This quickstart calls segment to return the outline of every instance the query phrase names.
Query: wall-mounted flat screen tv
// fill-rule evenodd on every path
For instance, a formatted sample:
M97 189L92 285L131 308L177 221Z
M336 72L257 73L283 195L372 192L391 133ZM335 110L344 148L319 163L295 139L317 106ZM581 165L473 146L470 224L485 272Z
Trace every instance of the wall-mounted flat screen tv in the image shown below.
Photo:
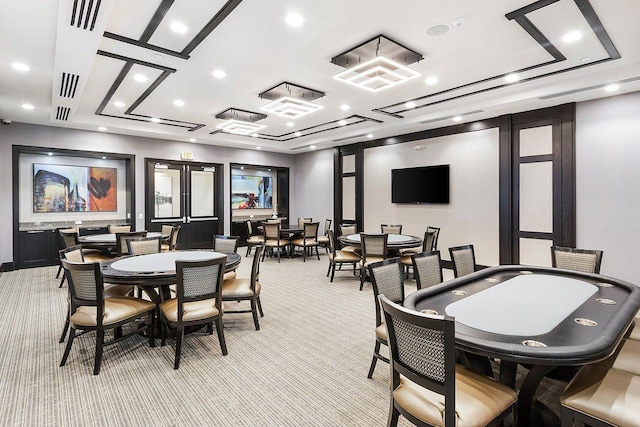
M449 165L438 165L436 166L431 166L397 169L391 170L392 189L392 203L422 203L445 204L449 204L449 187L450 183L449 176Z

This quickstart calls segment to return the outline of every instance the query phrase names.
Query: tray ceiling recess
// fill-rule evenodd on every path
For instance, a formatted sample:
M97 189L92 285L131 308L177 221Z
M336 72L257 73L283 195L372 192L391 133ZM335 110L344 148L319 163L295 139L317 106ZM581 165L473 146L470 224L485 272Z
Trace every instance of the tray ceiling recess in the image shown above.
M218 119L227 120L223 123L215 127L219 129L223 132L239 135L249 135L258 136L257 132L267 126L255 123L268 117L264 114L234 108L230 108L216 115L215 118ZM215 130L212 134L219 132Z
M323 106L310 101L326 96L324 92L292 84L287 82L284 82L258 95L262 99L273 101L261 108L261 109L286 118L296 119L323 108Z
M335 79L375 92L394 86L420 76L418 72L407 66L423 59L422 55L382 35L379 35L331 59L331 62L347 69L333 76Z

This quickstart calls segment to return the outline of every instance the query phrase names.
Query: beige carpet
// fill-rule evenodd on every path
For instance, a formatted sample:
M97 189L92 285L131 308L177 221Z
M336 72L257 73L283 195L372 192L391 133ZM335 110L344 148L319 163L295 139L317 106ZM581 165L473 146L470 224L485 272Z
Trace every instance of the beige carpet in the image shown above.
M106 348L100 375L92 376L95 337L92 333L76 339L66 366L58 367L64 346L58 343L65 312L66 287L57 289L56 267L29 269L6 273L0 276L1 325L0 346L0 426L378 426L387 425L389 365L379 362L372 380L366 378L374 342L374 302L370 285L359 293L359 282L349 271L337 272L334 284L326 278L327 256L322 254L321 260L283 259L279 265L275 259L267 259L261 267L262 299L265 317L260 319L261 331L255 331L250 313L224 316L228 356L222 356L216 335L192 334L184 340L180 370L173 370L174 345L171 341L167 347L150 348L144 338L136 337ZM251 258L244 258L238 274L248 278ZM408 281L407 293L415 291L414 281ZM399 425L410 425L402 418Z

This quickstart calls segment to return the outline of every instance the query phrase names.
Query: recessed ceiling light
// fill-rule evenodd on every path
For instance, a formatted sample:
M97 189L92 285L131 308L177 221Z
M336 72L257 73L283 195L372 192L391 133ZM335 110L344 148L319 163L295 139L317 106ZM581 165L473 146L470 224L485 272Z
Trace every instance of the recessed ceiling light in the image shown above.
M366 137L370 139L374 137L374 135L372 134L367 134Z
M106 156L102 156L102 159L105 160L106 160Z
M293 127L295 124L292 122L287 122L286 125L288 127Z
M416 107L416 103L412 101L409 101L405 103L405 107L409 109L415 108Z
M257 150L261 150L261 146L257 146L256 149Z
M112 104L116 107L119 108L123 108L125 105L125 103L121 101L116 101Z
M308 147L312 150L315 150L316 148L316 146L315 145L311 145Z
M456 116L452 117L452 119L453 121L458 122L462 120L462 117L460 116Z
M572 43L580 39L582 35L579 31L572 31L563 35L562 38L563 42L568 43Z
M140 74L136 74L135 76L134 74L134 80L136 80L138 82L145 82L149 79L144 75Z
M17 62L12 64L13 69L16 69L14 70L25 72L30 70L29 66L23 63L17 63Z
M450 26L447 24L436 24L429 27L424 30L424 34L427 36L435 37L444 35L450 31Z
M174 32L179 34L183 34L188 31L188 27L184 24L180 22L176 21L175 21L171 24L170 29Z
M258 133L254 133L250 136L254 137L258 137L260 135Z
M591 61L593 59L590 57L584 57L579 60L584 63Z
M339 120L338 123L341 126L347 125L345 124L347 123L346 120Z
M179 107L183 107L185 104L185 102L181 100L176 100L173 102L175 106Z
M241 166L240 169L243 170L244 170L244 166Z
M296 12L292 12L287 15L285 19L286 23L294 27L298 27L302 25L304 22L304 17L298 13Z
M301 132L297 131L299 132L295 132L294 135L298 137L302 135Z
M107 128L105 127L98 127L99 132L100 131L104 131L103 132L107 130Z
M220 79L225 77L226 76L226 72L222 71L224 70L217 69L212 72L213 76Z
M346 111L350 109L350 106L346 104L344 104L340 106L340 109L344 111Z
M611 84L609 84L604 87L605 91L609 92L613 92L618 90L620 88L619 84L613 83Z
M34 106L30 104L22 104L22 108L28 110L33 110L34 108Z
M189 142L196 142L196 139L194 138L189 138Z
M150 121L154 123L159 123L160 121L160 119L155 117L151 117L153 118L150 118Z
M512 83L517 81L521 78L516 74L512 73L505 76L504 78L507 83Z
M53 153L52 152L48 152L47 155L49 156L53 156Z
M429 76L429 77L425 79L425 83L429 85L435 85L437 82L438 84L438 78L435 76Z

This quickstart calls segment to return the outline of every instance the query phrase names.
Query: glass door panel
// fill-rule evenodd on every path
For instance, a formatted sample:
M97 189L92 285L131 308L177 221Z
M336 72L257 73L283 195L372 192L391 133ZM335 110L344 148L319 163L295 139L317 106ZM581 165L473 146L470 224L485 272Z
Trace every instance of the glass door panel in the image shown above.
M183 200L184 186L182 177L183 171L183 167L173 167L165 165L156 165L154 169L153 178L153 197L154 202L153 219L158 220L162 220L180 218L184 217L184 207Z
M190 218L211 218L215 216L215 168L208 168L198 168L190 169Z

